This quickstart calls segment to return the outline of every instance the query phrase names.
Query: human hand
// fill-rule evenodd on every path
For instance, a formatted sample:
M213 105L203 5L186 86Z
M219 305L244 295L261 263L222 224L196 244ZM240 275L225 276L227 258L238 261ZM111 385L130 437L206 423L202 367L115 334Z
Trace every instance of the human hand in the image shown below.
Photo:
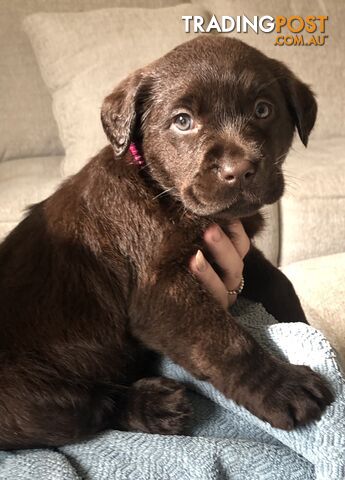
M210 226L204 233L204 241L215 261L224 271L224 278L221 279L206 259L200 249L190 260L190 268L192 272L223 307L225 309L234 304L237 299L237 295L230 295L227 291L238 289L241 283L243 270L243 260L250 248L250 241L244 230L242 223L238 219L228 226L228 231L232 233L232 241L219 226L215 224Z

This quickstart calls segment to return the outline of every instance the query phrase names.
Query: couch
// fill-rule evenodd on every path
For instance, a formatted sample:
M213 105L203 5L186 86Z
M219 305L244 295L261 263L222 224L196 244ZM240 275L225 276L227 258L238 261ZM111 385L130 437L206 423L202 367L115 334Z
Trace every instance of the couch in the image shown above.
M313 4L314 10L329 17L329 43L325 46L306 50L301 47L272 47L272 36L241 34L240 38L287 62L305 80L311 84L318 97L319 107L319 119L307 150L296 141L286 163L287 192L279 203L265 209L267 224L265 231L255 240L270 260L281 268L293 282L300 297L310 323L323 332L345 361L345 90L345 58L343 46L342 16L345 12L341 1L320 1ZM14 0L0 4L0 59L1 64L0 91L1 104L0 115L0 240L23 218L26 206L46 198L67 175L62 166L65 151L53 112L52 95L41 75L32 46L22 26L22 21L26 16L36 12L76 12L113 7L156 8L180 4L178 0ZM228 0L192 0L191 10L203 7L218 15L257 14L305 14L309 8L308 2L267 0L263 2ZM176 28L182 30L182 22L176 17Z

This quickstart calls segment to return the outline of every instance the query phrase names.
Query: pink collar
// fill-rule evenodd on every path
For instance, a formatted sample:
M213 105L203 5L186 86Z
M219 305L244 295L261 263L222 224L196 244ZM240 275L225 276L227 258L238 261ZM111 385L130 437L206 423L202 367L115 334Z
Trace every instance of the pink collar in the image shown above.
M140 154L135 144L132 142L129 147L129 150L133 158L133 162L132 163L138 166L142 166L145 165L145 161L143 157Z

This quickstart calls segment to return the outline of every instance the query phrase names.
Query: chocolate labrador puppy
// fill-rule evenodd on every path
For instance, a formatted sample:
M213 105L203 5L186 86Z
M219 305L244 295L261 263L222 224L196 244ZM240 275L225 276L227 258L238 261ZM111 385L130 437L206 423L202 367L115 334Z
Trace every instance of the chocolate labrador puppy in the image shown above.
M28 215L10 234L0 247L0 448L5 449L60 445L87 437L107 428L135 430L165 434L178 434L184 432L190 411L184 387L177 382L150 374L148 367L151 352L167 355L197 377L207 380L223 393L275 427L289 430L317 419L332 400L332 394L323 379L307 367L288 364L267 352L218 304L189 271L188 260L202 245L202 233L212 222L224 227L233 219L242 219L248 235L253 236L262 226L259 209L280 199L284 189L282 167L296 128L305 146L315 121L317 108L313 94L287 67L239 41L223 37L203 36L179 46L163 57L128 76L104 101L101 118L110 143L76 175L68 179L52 196L30 208ZM306 321L299 301L289 281L253 247L245 259L245 296L260 302L281 321Z

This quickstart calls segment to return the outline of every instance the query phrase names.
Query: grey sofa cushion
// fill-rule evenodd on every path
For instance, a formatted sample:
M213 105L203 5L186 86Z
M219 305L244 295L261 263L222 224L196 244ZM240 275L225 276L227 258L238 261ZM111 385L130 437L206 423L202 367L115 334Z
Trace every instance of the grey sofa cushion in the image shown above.
M271 261L271 263L277 266L279 262L279 250L280 246L279 225L279 204L275 203L274 205L270 205L263 208L262 211L265 220L264 229L254 238L254 242L257 247L264 253L267 259Z
M340 254L325 256L298 262L285 267L282 269L293 283L300 298L310 324L324 333L332 345L337 350L344 365L345 365L345 252Z
M1 105L0 114L0 162L8 159L47 155L56 155L63 154L63 148L59 138L56 124L52 114L51 103L51 98L43 82L29 41L22 28L22 21L27 15L37 12L48 12L83 11L110 6L119 7L137 6L154 8L182 3L178 0L24 0L0 0L0 101Z
M56 156L54 157L40 157L26 158L9 161L0 164L0 241L22 218L28 205L41 201L52 193L61 181L60 169L61 157Z
M288 264L299 260L341 252L345 251L345 136L311 141L307 149L296 143L296 147L289 154L285 168L287 185L285 194L281 202L281 264Z

